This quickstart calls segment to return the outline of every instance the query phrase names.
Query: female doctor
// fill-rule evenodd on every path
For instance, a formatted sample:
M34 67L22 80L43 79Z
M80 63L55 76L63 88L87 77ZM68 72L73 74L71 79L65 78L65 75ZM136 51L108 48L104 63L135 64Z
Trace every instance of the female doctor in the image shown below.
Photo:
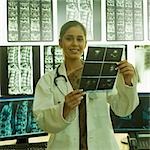
M118 75L116 84L112 92L85 92L81 89L79 89L79 83L84 63L81 59L81 56L86 46L86 29L80 22L76 21L69 21L63 25L60 32L59 45L63 50L64 58L64 62L55 70L47 73L41 77L37 84L35 92L35 98L33 106L33 111L37 121L40 127L45 131L50 134L50 138L48 142L47 150L104 150L120 150L115 139L111 121L109 111L109 105L116 115L122 116L126 116L130 114L136 107L139 103L137 94L136 87L137 80L133 66L125 60L120 62L118 65L119 75ZM86 101L87 129L87 144L81 143L84 145L80 146L79 135L79 114L78 109L81 101ZM86 93L86 100L83 99Z

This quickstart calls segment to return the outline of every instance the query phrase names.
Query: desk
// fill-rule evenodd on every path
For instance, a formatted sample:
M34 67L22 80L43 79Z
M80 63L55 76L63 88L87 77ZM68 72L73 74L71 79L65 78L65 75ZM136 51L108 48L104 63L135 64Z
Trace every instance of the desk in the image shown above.
M125 144L121 143L121 140L126 138L127 136L127 134L117 133L116 132L115 136L120 148L120 150L129 150L129 148L128 144ZM49 136L41 136L43 137L39 137L29 138L29 142L32 143L43 142L47 142L49 138ZM6 141L0 141L0 145L11 145L16 143L16 140L10 140Z
M128 134L123 133L125 134L119 133L115 133L115 136L120 148L120 150L129 150L129 146L130 145L121 143L121 141L125 139L126 140L127 140L127 136Z

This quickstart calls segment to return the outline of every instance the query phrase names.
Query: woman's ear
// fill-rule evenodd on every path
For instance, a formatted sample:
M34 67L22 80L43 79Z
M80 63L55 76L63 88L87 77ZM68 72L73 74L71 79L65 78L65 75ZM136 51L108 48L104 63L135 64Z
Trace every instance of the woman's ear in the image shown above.
M59 39L59 45L62 49L62 41L63 40Z
M87 44L87 39L85 42L85 47L83 48L86 48Z

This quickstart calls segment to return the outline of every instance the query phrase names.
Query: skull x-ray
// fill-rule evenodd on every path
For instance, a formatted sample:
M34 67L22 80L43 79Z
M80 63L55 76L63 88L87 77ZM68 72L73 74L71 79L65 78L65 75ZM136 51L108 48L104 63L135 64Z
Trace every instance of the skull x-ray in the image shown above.
M85 90L109 90L113 88L117 74L118 70L117 69L117 63L122 59L123 53L125 49L125 46L107 47L108 46L89 46L84 66L80 83L80 88L82 88Z

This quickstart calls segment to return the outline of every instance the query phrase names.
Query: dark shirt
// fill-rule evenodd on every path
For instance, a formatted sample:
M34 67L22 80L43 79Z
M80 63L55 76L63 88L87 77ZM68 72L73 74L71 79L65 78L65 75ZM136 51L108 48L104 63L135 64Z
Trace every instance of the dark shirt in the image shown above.
M80 134L79 132L80 137L79 141L80 145L80 150L88 150L87 145L87 134L86 119L86 98L85 96L83 100L82 100L80 105L79 106L79 122ZM83 67L81 67L77 69L68 75L68 78L74 90L75 89L79 89L81 77L83 69Z

